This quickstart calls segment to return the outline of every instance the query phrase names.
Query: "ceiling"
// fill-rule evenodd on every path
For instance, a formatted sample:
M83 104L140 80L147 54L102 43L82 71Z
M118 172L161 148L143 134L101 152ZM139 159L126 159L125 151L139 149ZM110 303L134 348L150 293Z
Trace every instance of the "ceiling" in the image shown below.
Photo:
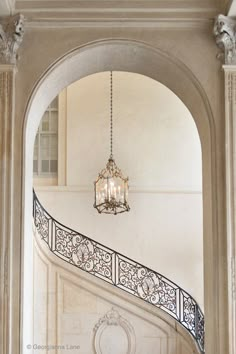
M0 0L0 16L22 12L29 21L35 19L39 20L68 19L87 21L109 21L113 20L126 21L136 21L140 20L149 21L172 19L211 19L219 13L227 13L232 1L226 0L118 0L30 0Z

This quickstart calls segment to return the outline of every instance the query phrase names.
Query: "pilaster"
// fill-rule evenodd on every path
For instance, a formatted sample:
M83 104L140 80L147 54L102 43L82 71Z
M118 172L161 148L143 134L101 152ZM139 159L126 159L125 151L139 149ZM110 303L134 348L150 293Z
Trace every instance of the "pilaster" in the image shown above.
M228 256L228 296L229 318L230 351L230 354L236 353L236 295L235 290L236 278L235 269L236 247L236 227L235 229L236 221L236 65L224 65L223 67L225 75L225 133L226 155L226 204L227 226Z
M226 194L226 223L227 230L228 274L228 301L229 321L228 325L229 331L229 354L236 354L236 275L235 270L236 248L236 164L236 20L222 15L220 15L215 19L214 34L216 37L216 43L221 50L217 57L222 60L225 80L225 152Z
M10 321L10 247L12 223L11 217L12 199L12 167L13 143L12 139L13 123L13 111L14 89L14 85L15 69L13 65L0 65L0 167L0 221L0 353L9 353Z
M13 241L16 236L13 231L14 223L14 211L16 207L14 203L14 112L16 63L18 58L17 51L22 40L23 36L23 23L21 14L16 16L4 19L4 23L0 23L0 354L20 354L20 336L19 332L20 314L20 266L20 244L17 253Z

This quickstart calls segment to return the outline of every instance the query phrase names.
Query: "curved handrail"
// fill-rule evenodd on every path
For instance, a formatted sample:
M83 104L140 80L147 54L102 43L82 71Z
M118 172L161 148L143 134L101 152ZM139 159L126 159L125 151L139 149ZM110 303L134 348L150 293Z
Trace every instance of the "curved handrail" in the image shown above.
M188 330L195 340L201 353L204 353L204 316L199 306L192 296L173 282L162 275L123 255L95 241L90 238L67 227L56 220L46 211L39 201L33 190L33 214L35 226L42 239L46 242L50 249L55 255L69 263L145 301L161 309L170 315L181 324L184 328Z

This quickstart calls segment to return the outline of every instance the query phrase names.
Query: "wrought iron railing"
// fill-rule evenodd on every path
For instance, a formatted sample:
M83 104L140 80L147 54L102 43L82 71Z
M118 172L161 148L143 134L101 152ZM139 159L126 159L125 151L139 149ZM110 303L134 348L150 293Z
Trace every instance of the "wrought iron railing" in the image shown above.
M39 201L34 191L33 193L33 214L35 226L40 236L47 244L50 250L57 256L67 262L143 300L161 309L170 315L189 331L196 341L201 353L204 353L204 316L199 306L192 296L177 285L162 275L95 241L65 226L53 218L44 208Z

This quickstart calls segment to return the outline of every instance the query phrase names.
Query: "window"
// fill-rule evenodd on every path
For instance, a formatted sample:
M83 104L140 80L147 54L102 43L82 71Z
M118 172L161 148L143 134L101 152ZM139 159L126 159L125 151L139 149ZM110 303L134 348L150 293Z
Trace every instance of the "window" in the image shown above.
M34 177L48 177L57 176L58 168L58 97L54 99L45 112L41 120L36 137L35 141L34 150L33 167Z

